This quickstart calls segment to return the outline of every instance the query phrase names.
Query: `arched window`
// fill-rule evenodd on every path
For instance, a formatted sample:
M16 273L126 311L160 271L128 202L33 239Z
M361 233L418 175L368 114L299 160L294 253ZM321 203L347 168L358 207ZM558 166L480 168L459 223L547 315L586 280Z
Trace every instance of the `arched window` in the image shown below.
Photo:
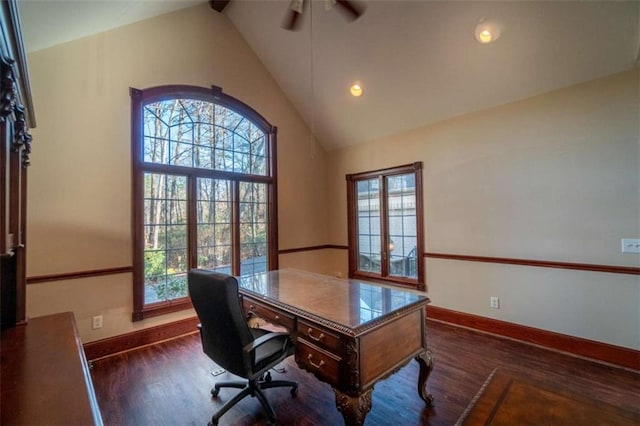
M134 218L134 320L190 307L187 291L186 277L189 269L199 267L236 275L250 274L277 268L276 171L275 157L276 129L254 110L240 101L225 94L217 86L210 89L188 86L164 86L143 90L131 89L132 113L133 204Z

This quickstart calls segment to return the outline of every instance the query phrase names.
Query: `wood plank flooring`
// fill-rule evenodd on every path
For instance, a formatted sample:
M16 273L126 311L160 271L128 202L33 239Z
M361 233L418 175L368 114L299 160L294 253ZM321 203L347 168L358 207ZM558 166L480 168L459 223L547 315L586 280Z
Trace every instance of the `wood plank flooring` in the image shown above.
M394 375L374 386L372 409L366 419L366 425L454 425L494 369L510 372L549 388L612 405L631 412L640 426L640 374L576 358L524 344L430 320L427 325L429 346L435 357L435 367L428 381L428 388L435 398L435 407L427 409L417 394L416 385L418 366L414 360ZM237 391L223 388L218 398L211 398L209 391L215 381L231 379L227 373L214 377L210 374L217 366L202 353L199 335L195 334L93 362L92 377L105 425L205 425L216 410ZM330 387L298 368L291 357L282 364L287 370L285 374L273 373L273 379L283 378L299 381L299 395L293 399L286 388L267 390L266 395L277 413L279 425L343 425L342 417L335 407L334 394ZM220 425L259 425L267 423L258 400L248 397L225 414L220 421Z

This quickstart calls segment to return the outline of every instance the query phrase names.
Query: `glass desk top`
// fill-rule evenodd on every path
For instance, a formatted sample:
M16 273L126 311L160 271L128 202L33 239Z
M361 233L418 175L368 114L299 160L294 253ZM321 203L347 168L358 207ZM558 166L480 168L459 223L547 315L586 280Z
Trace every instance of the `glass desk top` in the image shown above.
M237 277L241 291L253 294L259 298L277 302L353 329L364 325L368 322L391 314L395 311L415 305L426 305L429 301L426 293L352 279L345 279L293 269L283 269Z

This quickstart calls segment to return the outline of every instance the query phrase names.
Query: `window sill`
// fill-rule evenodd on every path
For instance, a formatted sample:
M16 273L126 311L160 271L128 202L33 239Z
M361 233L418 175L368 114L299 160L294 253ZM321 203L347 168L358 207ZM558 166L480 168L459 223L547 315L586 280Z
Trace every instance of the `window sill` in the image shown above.
M132 321L134 322L149 318L179 311L193 308L191 301L187 298L172 300L173 301L162 302L146 305L140 310L134 311L132 314Z

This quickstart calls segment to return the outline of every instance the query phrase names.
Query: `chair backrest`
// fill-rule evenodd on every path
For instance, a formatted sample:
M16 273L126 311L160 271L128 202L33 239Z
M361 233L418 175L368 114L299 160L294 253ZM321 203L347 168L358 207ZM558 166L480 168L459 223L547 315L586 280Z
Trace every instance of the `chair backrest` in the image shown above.
M192 269L188 275L189 294L201 324L201 332L203 351L217 364L231 373L246 378L248 374L243 355L243 347L253 341L253 336L248 326L240 304L237 281L233 276L200 269ZM251 359L250 364L255 360Z

